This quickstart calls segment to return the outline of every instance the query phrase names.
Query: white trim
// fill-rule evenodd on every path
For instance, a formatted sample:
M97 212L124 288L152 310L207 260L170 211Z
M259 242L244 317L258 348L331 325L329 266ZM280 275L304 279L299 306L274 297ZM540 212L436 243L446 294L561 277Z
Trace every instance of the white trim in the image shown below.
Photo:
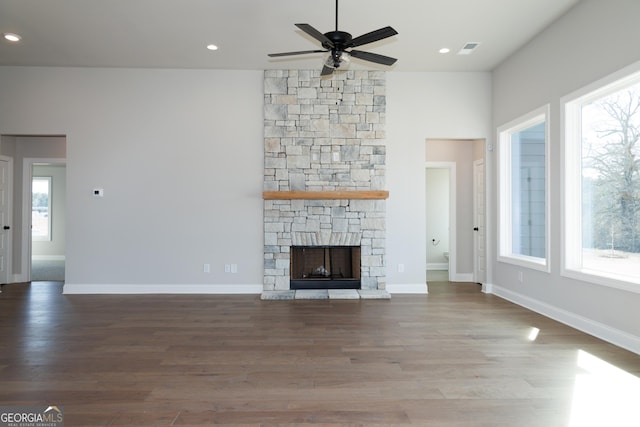
M251 294L260 295L263 291L263 284L70 284L66 283L63 288L63 294L168 294Z
M449 280L456 282L474 282L474 278L473 273L457 273Z
M473 165L473 217L474 225L478 230L474 229L473 238L473 282L481 282L481 268L484 267L484 280L486 280L487 260L487 213L487 181L486 162L484 156L483 158L474 160ZM483 187L482 189L484 193L482 198L484 201L482 222L477 221L480 214L478 208L478 200L479 196L478 191L480 186L477 177L477 170L482 166L483 174ZM482 240L479 237L480 226L484 231L484 266L481 266L478 260L479 247ZM482 143L486 146L486 140Z
M428 294L428 285L424 283L420 283L416 284L386 284L386 291L392 294Z
M457 247L456 242L457 236L456 232L457 228L457 181L456 162L425 162L425 170L428 168L443 168L449 170L449 267L449 280L453 280L453 275L455 275L457 268Z
M577 270L564 268L560 271L562 276L590 283L609 287L635 293L640 293L640 285L635 282L627 280L625 276L617 276L613 273L607 272L597 272L589 273L589 269Z
M528 309L565 324L586 333L623 348L640 355L640 337L628 333L569 311L556 307L497 285L486 285L485 288L487 292L495 295Z
M44 261L64 261L66 260L66 256L64 255L33 255L31 260Z
M15 283L15 275L13 271L13 239L15 227L13 223L14 199L14 188L13 190L14 182L14 159L11 157L0 155L0 160L8 162L7 181L7 214L6 218L7 224L0 224L0 226L7 225L11 227L6 234L7 234L6 245L6 258L5 260L6 278L7 283Z
M448 270L449 268L449 264L445 263L427 263L427 270Z
M497 261L503 262L547 272L550 272L550 139L550 104L546 104L497 128L498 164L497 163L498 172L497 176L498 196L498 244ZM513 181L512 172L512 152L511 135L541 123L545 123L545 254L544 258L525 256L513 253L512 244L512 220L513 216L512 190Z
M491 283L483 283L482 286L481 292L482 292L486 294L492 294L493 292L493 286L495 286Z

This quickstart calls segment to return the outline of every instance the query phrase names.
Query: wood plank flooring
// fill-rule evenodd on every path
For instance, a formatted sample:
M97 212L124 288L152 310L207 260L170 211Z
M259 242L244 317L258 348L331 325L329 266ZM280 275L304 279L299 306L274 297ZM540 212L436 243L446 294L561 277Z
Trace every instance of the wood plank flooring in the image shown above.
M43 283L3 285L0 297L0 405L58 405L64 408L65 426L194 426L217 425L240 426L492 426L640 426L640 357L481 291L477 284L431 283L429 295L394 295L391 300L333 300L259 301L259 296L163 295L61 295L61 283ZM533 327L540 330L536 340L528 339Z

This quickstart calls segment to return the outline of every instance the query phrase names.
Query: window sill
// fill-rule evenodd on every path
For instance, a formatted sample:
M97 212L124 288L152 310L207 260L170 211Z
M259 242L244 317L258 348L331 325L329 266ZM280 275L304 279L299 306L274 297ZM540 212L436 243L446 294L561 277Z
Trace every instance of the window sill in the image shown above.
M549 273L550 271L549 264L547 260L534 257L520 256L498 256L498 261L509 264L516 265L520 267L532 269Z
M630 281L627 276L622 276L611 273L608 274L603 272L584 269L579 270L571 269L562 269L561 276L603 286L635 293L640 293L640 279L636 279L639 281Z

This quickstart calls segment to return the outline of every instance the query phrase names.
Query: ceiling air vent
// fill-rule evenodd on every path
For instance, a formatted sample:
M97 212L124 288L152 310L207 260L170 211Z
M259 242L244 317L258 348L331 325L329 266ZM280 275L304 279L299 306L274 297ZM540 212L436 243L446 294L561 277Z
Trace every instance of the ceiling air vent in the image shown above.
M468 55L472 53L480 44L479 42L469 42L464 45L457 54L460 55Z

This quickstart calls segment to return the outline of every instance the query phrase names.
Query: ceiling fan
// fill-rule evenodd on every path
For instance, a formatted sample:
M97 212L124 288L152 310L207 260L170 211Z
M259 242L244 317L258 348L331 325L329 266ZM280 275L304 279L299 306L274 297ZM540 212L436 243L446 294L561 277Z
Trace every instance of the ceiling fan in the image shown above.
M278 57L307 54L311 53L330 52L329 56L324 63L321 75L323 76L332 74L334 70L349 63L351 57L389 66L395 63L398 59L382 55L364 51L351 49L351 48L381 40L398 34L396 30L389 26L370 32L355 38L352 38L351 34L338 30L338 0L336 0L336 14L335 19L336 27L335 31L331 31L323 34L309 24L295 24L295 26L320 42L324 50L310 50L268 54L269 57Z

